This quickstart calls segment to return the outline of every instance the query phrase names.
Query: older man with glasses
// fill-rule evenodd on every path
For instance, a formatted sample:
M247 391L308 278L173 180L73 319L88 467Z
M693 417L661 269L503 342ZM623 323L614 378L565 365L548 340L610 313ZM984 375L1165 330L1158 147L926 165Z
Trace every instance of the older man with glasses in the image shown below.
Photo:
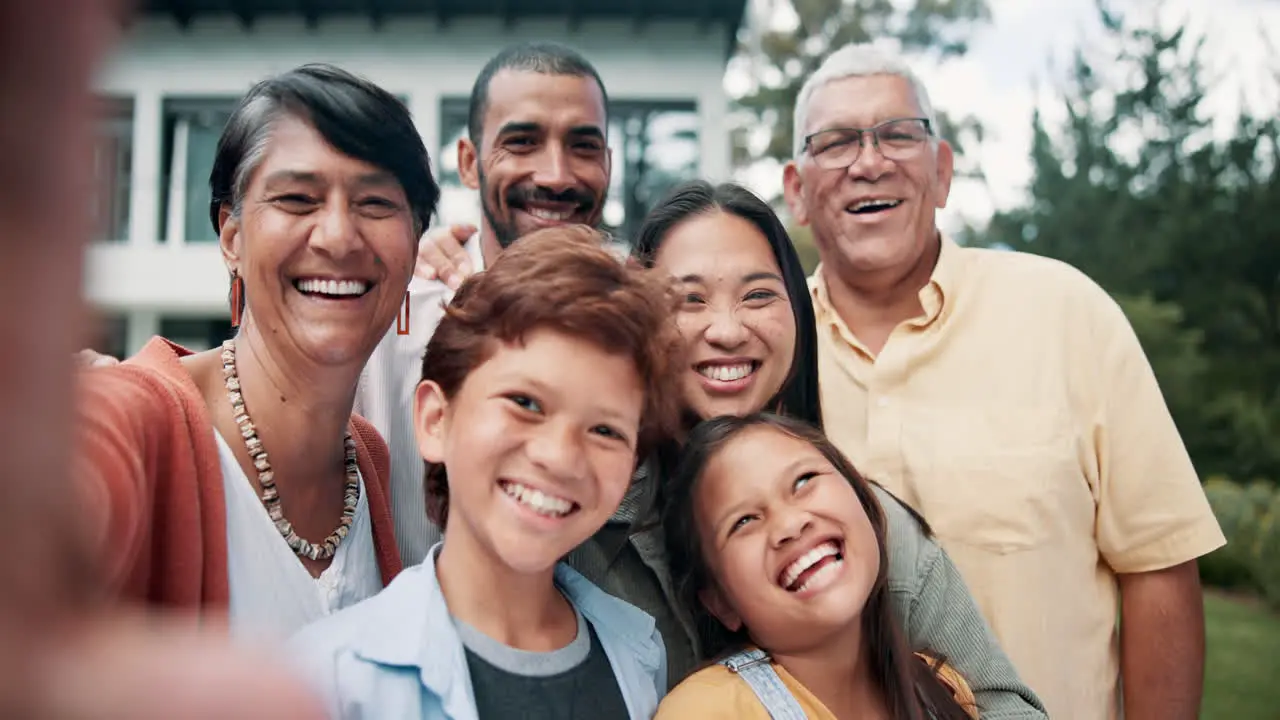
M1225 543L1139 342L1119 307L1101 288L1068 265L1035 256L961 247L938 232L935 215L947 202L953 171L953 149L936 134L937 123L925 89L905 64L866 45L836 51L803 86L795 110L795 157L784 170L785 196L796 221L811 227L822 262L810 280L819 327L820 374L825 430L863 471L923 513L953 558L1018 671L1044 701L1051 718L1196 718L1203 682L1204 622L1196 559Z

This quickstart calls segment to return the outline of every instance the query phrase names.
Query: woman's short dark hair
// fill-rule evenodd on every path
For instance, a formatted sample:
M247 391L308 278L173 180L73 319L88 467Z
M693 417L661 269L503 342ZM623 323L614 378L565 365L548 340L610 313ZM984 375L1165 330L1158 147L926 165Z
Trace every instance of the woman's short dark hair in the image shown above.
M652 267L662 244L676 226L692 217L717 211L729 213L752 223L765 237L779 267L789 297L795 323L796 343L789 374L776 398L769 403L771 407L780 400L783 413L817 426L822 425L818 383L817 332L813 306L802 264L784 227L769 205L745 188L732 183L713 185L699 179L679 185L647 215L640 228L633 245L633 255L647 267Z
M210 216L215 232L220 232L222 207L229 206L233 215L239 212L248 181L263 158L273 122L285 114L306 121L333 147L344 154L390 172L402 186L413 214L416 233L423 233L436 209L441 191L431 173L429 154L404 103L380 87L335 66L311 63L259 82L247 93L234 110L220 138L209 180L211 193Z

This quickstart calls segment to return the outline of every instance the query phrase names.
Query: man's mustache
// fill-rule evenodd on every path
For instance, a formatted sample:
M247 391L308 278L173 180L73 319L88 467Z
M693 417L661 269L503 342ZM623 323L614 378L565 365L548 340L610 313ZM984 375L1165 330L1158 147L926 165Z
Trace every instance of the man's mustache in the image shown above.
M506 195L506 201L509 206L524 206L534 203L570 203L578 205L581 211L590 212L596 206L596 198L584 191L575 188L571 188L558 192L552 190L548 188L536 186L518 186L510 189Z

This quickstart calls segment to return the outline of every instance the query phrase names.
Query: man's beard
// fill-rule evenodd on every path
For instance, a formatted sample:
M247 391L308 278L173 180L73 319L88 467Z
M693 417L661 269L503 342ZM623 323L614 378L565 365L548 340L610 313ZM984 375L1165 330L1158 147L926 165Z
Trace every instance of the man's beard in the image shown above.
M486 220L493 232L500 248L506 249L518 239L518 232L513 219L507 223L500 222L491 202L487 180L483 173L479 173L480 187L481 210Z
M494 234L499 247L504 249L511 246L521 235L514 219L515 207L525 205L530 201L561 202L572 202L578 204L579 208L574 214L582 214L590 218L590 223L593 227L599 224L600 216L598 210L603 207L605 200L604 195L598 199L581 190L573 188L560 193L556 193L545 188L527 185L517 185L508 189L505 199L509 214L507 223L501 221L495 208L496 198L491 197L486 176L480 171L479 176L481 207L484 217Z

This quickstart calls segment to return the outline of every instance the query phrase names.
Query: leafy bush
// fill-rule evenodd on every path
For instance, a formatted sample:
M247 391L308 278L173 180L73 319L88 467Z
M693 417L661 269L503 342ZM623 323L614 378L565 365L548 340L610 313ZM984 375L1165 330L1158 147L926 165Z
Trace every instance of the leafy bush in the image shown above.
M1280 610L1280 493L1273 493L1266 514L1262 517L1257 529L1256 538L1253 548L1252 573L1263 592L1264 597L1273 609Z
M1253 587L1257 585L1253 570L1253 548L1259 516L1256 493L1252 496L1241 486L1224 477L1210 477L1204 486L1206 495L1227 540L1226 546L1200 559L1201 580L1207 585L1228 588Z
M1246 553L1251 563L1256 555L1260 532L1263 521L1271 512L1273 497L1278 494L1268 480L1256 479L1243 488L1243 495L1251 516L1241 529L1239 540L1242 553Z
M1267 513L1276 492L1272 484L1267 479L1255 479L1243 488L1245 497L1250 504L1255 513L1262 515Z

